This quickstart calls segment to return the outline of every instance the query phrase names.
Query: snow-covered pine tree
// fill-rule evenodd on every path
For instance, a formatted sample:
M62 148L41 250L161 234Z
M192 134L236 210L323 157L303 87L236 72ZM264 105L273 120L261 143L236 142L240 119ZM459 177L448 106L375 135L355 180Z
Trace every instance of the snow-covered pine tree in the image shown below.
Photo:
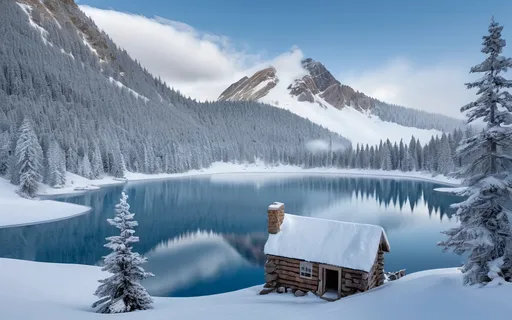
M47 170L48 178L48 182L52 187L63 186L65 183L65 170L66 172L64 154L58 143L54 139L50 144L48 152L48 172Z
M381 164L380 168L383 170L392 170L392 163L391 152L389 148L387 143L384 143L382 148L381 155Z
M8 172L9 154L10 139L8 131L4 131L6 132L0 133L0 176L2 176Z
M100 149L97 143L95 141L92 154L92 159L91 163L93 176L97 179L103 177L104 173L103 164L103 162Z
M43 153L37 137L33 130L29 119L25 118L19 130L19 136L16 144L15 153L16 166L19 184L19 193L24 196L33 197L36 193L38 189L38 183L42 180L41 172Z
M512 95L503 89L512 87L512 82L499 74L512 67L512 59L501 56L505 41L501 36L502 28L493 18L488 29L489 35L483 36L483 53L487 54L485 61L471 68L471 73L484 73L483 77L476 81L466 84L468 89L477 87L479 97L476 101L462 107L461 112L467 112L468 123L481 118L486 124L486 129L465 139L457 150L461 158L477 153L478 157L460 170L459 175L466 177L465 182L469 188L459 194L468 198L464 201L453 205L457 210L456 214L461 225L444 232L449 237L439 244L446 249L452 248L456 254L470 253L463 267L464 284L485 284L492 281L499 282L504 276L509 280L510 257L506 253L506 247L510 242L510 225L504 205L511 197L511 186L510 173L506 169L506 163L511 161L511 157L502 150L512 145L512 128L508 125L512 124Z
M415 171L416 169L416 161L411 153L411 151L409 148L406 153L405 166L405 171Z
M437 153L438 165L438 172L445 175L452 173L455 168L451 151L451 149L448 137L443 133Z
M101 270L111 272L113 275L105 279L99 280L101 284L94 293L100 299L94 303L93 308L99 307L96 312L103 313L117 313L128 312L138 310L144 310L152 308L152 299L145 289L140 283L140 281L153 275L143 269L140 265L148 261L147 259L132 251L132 243L138 242L139 238L133 235L135 231L132 229L138 225L137 221L133 220L134 214L129 212L130 205L127 202L128 196L123 192L119 204L116 205L116 216L112 219L107 219L108 223L116 228L120 229L120 236L115 236L107 237L108 242L105 246L113 251L108 255L104 257L104 266Z
M87 154L84 154L84 155L82 159L82 166L81 164L82 172L82 176L83 176L88 179L93 179L94 177L91 166L91 163Z

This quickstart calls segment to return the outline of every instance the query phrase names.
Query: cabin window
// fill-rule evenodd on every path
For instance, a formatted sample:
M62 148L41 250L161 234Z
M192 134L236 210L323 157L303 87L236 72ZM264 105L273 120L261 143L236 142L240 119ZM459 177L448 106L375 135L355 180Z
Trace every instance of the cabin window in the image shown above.
M312 267L313 269L312 263L303 261L301 261L300 264L300 277L303 278L312 278Z

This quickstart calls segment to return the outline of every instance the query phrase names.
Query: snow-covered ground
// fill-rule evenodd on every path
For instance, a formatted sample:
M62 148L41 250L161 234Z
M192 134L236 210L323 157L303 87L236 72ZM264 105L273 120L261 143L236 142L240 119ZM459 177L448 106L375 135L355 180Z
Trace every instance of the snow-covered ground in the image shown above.
M152 175L139 173L126 172L126 180L107 177L96 180L90 180L71 173L67 173L67 183L64 187L56 189L42 184L39 190L39 196L51 196L76 193L81 193L97 189L103 186L116 185L139 181L188 177L203 175L213 175L209 178L216 182L222 181L253 182L261 183L277 178L301 177L315 175L332 175L358 177L371 177L376 178L420 180L436 182L448 185L458 185L461 181L440 175L436 176L422 172L410 172L354 169L320 168L306 169L296 166L283 165L275 166L269 166L259 162L252 164L244 164L222 163L213 163L209 168L176 174L156 174ZM0 177L0 227L41 223L72 217L89 211L88 207L46 200L42 201L24 199L15 193L16 188L6 180Z
M244 320L275 318L292 319L337 318L362 320L369 319L396 320L469 319L506 319L512 312L510 301L512 294L512 284L507 283L497 287L476 288L463 286L461 273L456 269L440 269L415 273L365 293L345 298L335 302L326 302L311 294L304 297L295 297L291 294L281 294L273 293L263 296L257 295L263 286L257 286L233 292L216 295L190 298L155 298L154 309L117 315L112 317L118 319L143 319L147 320L170 319L246 319ZM97 280L105 277L99 267L78 265L41 263L0 258L0 319L37 319L68 320L106 319L112 316L93 313L90 306L95 300L93 293L98 284Z
M19 226L23 225L54 221L68 218L88 212L90 208L84 206L48 200L31 200L20 197L16 192L16 186L12 185L6 180L0 177L0 228L11 226Z

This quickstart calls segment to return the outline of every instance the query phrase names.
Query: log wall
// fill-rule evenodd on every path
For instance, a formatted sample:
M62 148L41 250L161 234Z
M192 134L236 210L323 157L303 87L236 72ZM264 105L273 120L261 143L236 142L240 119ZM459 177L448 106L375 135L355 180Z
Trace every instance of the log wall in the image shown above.
M318 290L319 276L319 267L317 263L312 263L312 278L310 279L300 277L300 260L268 255L265 267L265 288L274 288L283 287L298 290L305 292L309 291L314 293Z
M313 270L311 279L300 278L300 260L282 257L267 255L267 259L265 265L265 288L272 290L282 287L318 294L323 294L323 288L319 287L320 279L323 275L319 275L320 264L312 262ZM341 296L343 297L362 292L381 285L384 283L384 252L379 250L372 268L369 272L344 268L341 268Z
M369 274L369 278L370 278L368 285L368 289L373 289L371 288L377 287L383 284L385 279L384 272L384 251L381 249L379 249L373 266Z
M363 271L344 268L342 269L341 293L343 297L346 296L361 292L366 291L368 286L369 273Z

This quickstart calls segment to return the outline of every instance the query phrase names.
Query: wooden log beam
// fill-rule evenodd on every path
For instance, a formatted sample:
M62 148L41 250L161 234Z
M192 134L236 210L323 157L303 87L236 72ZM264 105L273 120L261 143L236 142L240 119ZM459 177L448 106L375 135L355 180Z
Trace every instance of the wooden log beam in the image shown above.
M278 256L268 255L268 257L267 259L271 260L275 263L280 263L284 262L286 263L290 263L294 265L300 265L300 262L305 260L303 260L290 258ZM310 262L313 264L313 268L318 268L318 265L314 262Z
M274 263L278 266L284 266L296 268L300 268L300 264L299 262L295 263L290 262L282 260L279 260ZM313 264L312 269L318 271L318 265Z
M291 281L303 284L313 285L317 286L319 281L318 279L314 280L315 279L308 279L300 278L300 277L293 274L288 273L288 274L279 273L278 276L278 280L276 281L283 280Z
M293 263L288 261L280 260L279 260L275 262L277 266L283 266L293 268L300 269L300 262ZM313 271L318 271L318 265L313 264L313 268L312 266Z
M289 288L305 291L307 292L308 291L316 292L317 288L317 286L303 284L299 284L292 281L282 280L280 282L279 280L279 285L282 286Z
M354 283L349 280L346 280L342 285L343 287L343 285L347 288L352 288L360 290L365 290L366 288L366 283L364 284L358 284Z
M368 273L363 274L357 273L355 273L343 271L344 278L349 279L360 279L364 280L368 279L369 275Z
M276 269L277 274L278 273L281 271L292 272L297 275L300 275L300 270L299 268L295 268L284 266L279 265ZM313 269L312 276L314 277L318 277L318 271L314 271Z
M368 272L357 270L343 268L342 270L344 274L350 274L355 277L359 277L358 276L363 279L367 279L368 277Z
M378 282L378 281L375 277L370 283L369 287L370 289L376 286Z

